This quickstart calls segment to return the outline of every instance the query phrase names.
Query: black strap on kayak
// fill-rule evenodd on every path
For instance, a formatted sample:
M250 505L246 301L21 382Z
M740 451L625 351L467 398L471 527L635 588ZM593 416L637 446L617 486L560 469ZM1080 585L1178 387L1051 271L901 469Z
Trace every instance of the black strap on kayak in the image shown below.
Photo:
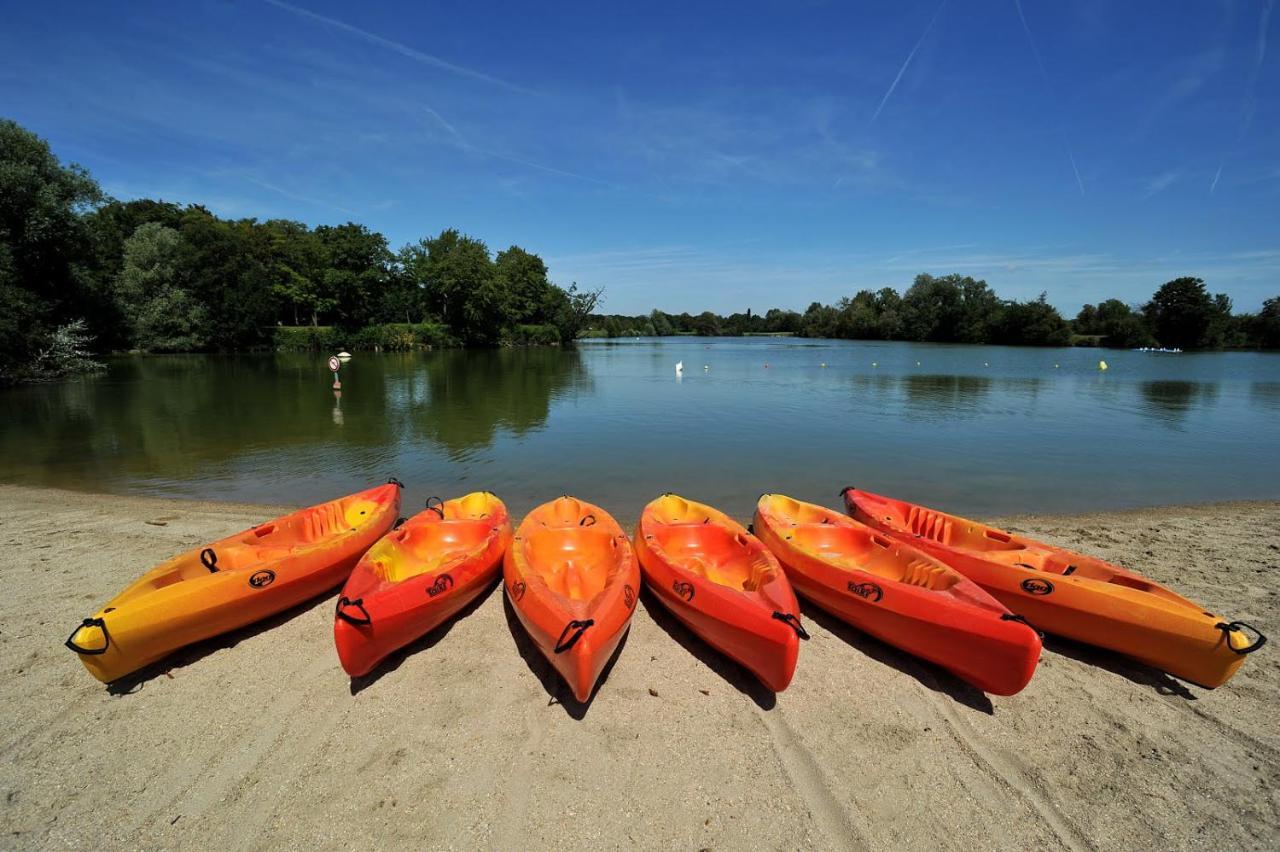
M785 613L775 610L772 614L772 618L783 622L790 626L802 640L807 640L811 637L803 627L798 616L792 613Z
M847 492L852 490L856 490L856 486L846 486L841 489L837 496L843 498Z
M587 514L580 520L579 525L582 526L594 526L596 523L596 517L592 514ZM590 523L587 523L589 519Z
M100 655L106 652L110 646L110 637L103 618L86 618L72 633L65 642L65 646L76 653L88 656ZM86 648L75 643L74 638L79 629L96 626L101 629L104 637L104 646L99 649Z
M403 482L393 476L388 478L387 484L393 484L397 486L402 489L404 488Z
M401 516L397 518L393 525L392 529L399 529L407 521L406 517Z
M1239 620L1228 623L1224 622L1216 624L1215 627L1224 631L1227 646L1240 655L1246 655L1259 649L1267 643L1267 638L1259 629ZM1257 640L1244 648L1238 649L1231 645L1229 637L1231 632L1236 630L1243 632L1247 630L1257 635Z
M217 556L215 551L211 548L206 548L201 551L199 558L201 562L211 573L215 573L219 570L217 567Z
M441 498L435 496L427 498L425 505L426 510L436 512L440 519L444 520L443 501ZM435 505L431 502L435 500Z
M362 626L371 624L371 618L367 610L363 604L362 598L351 600L344 596L340 596L335 611L335 616L355 626ZM354 616L344 611L344 607L352 607L357 609L363 614L362 618Z
M572 648L582 636L586 629L594 625L594 619L572 620L568 622L561 634L554 648L554 653L559 654Z
M1010 613L1005 613L1000 616L1002 621L1012 621L1021 623L1032 629L1042 640L1044 637L1044 633L1040 631L1033 625L1022 615Z

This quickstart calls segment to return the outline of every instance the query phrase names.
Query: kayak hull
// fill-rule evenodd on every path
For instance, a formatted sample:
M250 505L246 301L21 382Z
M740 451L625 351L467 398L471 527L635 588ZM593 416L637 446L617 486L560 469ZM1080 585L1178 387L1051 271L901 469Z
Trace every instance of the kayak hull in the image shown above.
M152 569L79 626L66 641L91 674L102 682L111 682L165 657L181 647L244 627L330 591L344 581L362 554L392 526L399 511L400 485L394 482L296 512L172 558Z
M1194 602L1141 575L1103 561L961 518L856 489L845 489L843 497L848 514L893 539L910 544L958 570L1014 612L1046 632L1112 650L1197 685L1212 689L1227 682L1242 665L1245 655L1266 640L1253 643L1238 624L1207 611Z
M509 514L500 499L486 492L477 492L424 510L385 535L361 558L341 592L334 614L334 642L343 670L353 677L365 676L390 654L409 644L448 621L488 590L499 577L503 556L512 536Z
M808 638L800 622L799 606L790 583L772 553L742 526L716 509L671 494L649 503L640 517L634 543L645 584L671 613L702 640L747 669L774 693L785 690L791 681L797 662L801 637Z
M504 590L515 614L535 646L561 676L578 702L588 702L600 677L629 628L641 580L635 554L628 539L617 522L602 509L567 495L533 509L519 526L503 561Z
M944 668L982 690L995 695L1012 695L1022 690L1033 676L1042 648L1038 634L974 584L913 548L889 540L856 522L828 509L775 495L763 495L756 509L755 532L778 558L796 590L819 607L876 638Z

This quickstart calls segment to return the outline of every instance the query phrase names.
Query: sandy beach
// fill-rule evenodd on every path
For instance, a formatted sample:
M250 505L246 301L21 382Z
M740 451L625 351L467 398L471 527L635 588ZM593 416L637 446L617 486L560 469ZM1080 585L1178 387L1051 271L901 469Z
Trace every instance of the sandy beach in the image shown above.
M1252 657L1233 681L1215 692L1188 686L1112 654L1049 637L1036 677L1020 696L991 698L806 606L810 632L791 687L775 699L685 631L646 595L614 667L588 708L560 703L565 692L519 630L497 587L463 616L355 684L343 674L333 650L333 593L246 631L188 649L120 689L107 689L61 644L76 623L151 565L167 556L277 515L283 507L213 504L0 486L1 642L6 679L0 775L4 848L413 848L924 849L1274 848L1280 840L1280 678L1273 645ZM1005 518L1007 526L1133 567L1222 613L1280 637L1280 504L1248 503L1070 516Z

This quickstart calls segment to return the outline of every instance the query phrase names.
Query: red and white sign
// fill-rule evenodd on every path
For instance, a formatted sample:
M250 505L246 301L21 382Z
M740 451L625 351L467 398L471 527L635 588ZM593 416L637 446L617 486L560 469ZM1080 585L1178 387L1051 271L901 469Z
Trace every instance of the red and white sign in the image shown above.
M328 360L328 364L330 372L336 373L339 371L340 363L339 359L335 356L331 356Z

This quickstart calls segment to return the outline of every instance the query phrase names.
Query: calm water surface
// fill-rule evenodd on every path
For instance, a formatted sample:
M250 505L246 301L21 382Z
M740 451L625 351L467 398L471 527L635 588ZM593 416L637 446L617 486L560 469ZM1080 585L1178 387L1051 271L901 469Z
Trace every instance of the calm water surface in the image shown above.
M840 486L855 485L975 515L1280 497L1280 356L1248 353L1163 355L1078 349L1036 349L768 339L671 339L584 343L576 352L547 349L358 355L342 369L342 395L336 398L322 357L301 355L137 357L114 359L105 375L63 384L0 390L0 480L98 491L293 504L317 502L396 476L406 482L406 509L433 495L450 497L481 488L498 492L518 516L540 501L568 492L600 504L630 525L649 498L673 490L748 518L759 493L773 490L834 506Z

